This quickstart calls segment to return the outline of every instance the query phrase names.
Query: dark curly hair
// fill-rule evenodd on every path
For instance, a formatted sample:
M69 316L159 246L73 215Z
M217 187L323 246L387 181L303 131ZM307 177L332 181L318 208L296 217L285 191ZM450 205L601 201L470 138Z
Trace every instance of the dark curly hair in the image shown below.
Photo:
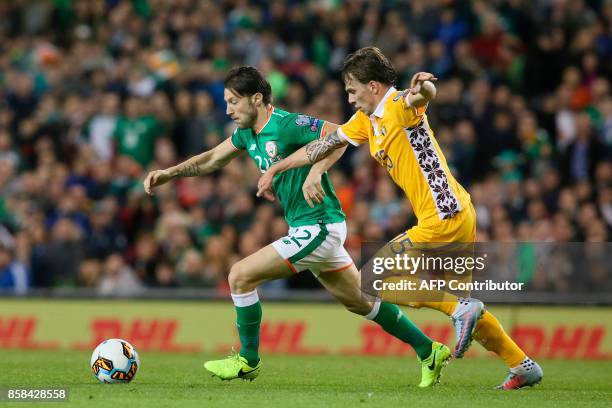
M224 87L234 92L240 96L251 96L257 93L261 93L263 96L263 102L268 105L271 101L271 86L259 70L250 66L241 66L230 70L226 76L224 82Z

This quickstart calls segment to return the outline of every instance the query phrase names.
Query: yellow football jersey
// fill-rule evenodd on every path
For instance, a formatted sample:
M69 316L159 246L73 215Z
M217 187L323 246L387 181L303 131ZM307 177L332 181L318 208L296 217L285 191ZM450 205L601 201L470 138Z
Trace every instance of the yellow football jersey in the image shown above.
M404 94L391 87L377 107L373 114L369 116L359 111L347 122L339 128L338 133L353 145L359 145L367 141L370 147L370 153L377 162L387 169L394 182L404 191L411 203L420 225L453 218L457 213L470 206L470 196L451 174L444 156L429 125L425 112L426 107L416 108L406 104Z

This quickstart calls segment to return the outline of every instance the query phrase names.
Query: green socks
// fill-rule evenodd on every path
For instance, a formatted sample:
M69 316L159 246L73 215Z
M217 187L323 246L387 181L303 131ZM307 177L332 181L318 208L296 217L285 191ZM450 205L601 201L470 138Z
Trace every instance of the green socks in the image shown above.
M249 366L254 367L258 364L259 360L258 350L259 346L260 325L262 317L262 309L258 297L257 292L255 291L245 294L231 294L235 305L237 317L237 324L238 332L241 343L240 356L244 357L248 362Z
M408 317L404 315L400 308L395 304L380 302L376 302L371 312L366 318L374 321L380 325L385 331L406 343L410 344L414 349L420 360L424 360L431 354L432 346L432 340L423 333Z
M432 346L432 340L428 337L394 304L381 302L376 302L367 318L376 322L387 332L395 337L412 346L420 359L424 360L431 354ZM244 294L231 294L236 308L238 332L241 344L240 356L244 357L252 368L260 361L258 351L259 346L260 326L262 315L262 308L256 291Z

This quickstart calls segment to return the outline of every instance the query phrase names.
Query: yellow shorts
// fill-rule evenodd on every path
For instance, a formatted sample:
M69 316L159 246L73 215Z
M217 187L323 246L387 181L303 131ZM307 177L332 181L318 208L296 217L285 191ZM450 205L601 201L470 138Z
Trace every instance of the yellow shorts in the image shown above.
M475 242L476 238L476 215L474 207L471 203L470 206L457 214L452 219L439 221L420 223L406 231L406 234L412 243L444 243L457 242L468 243Z

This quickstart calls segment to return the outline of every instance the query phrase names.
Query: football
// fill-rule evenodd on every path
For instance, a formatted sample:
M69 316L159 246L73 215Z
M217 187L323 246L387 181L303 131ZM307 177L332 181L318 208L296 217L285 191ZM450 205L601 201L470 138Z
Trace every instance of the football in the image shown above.
M95 349L92 354L90 362L90 366L95 376L100 382L107 383L128 383L134 378L140 365L138 354L135 348L128 342L122 339L108 339L99 344Z

